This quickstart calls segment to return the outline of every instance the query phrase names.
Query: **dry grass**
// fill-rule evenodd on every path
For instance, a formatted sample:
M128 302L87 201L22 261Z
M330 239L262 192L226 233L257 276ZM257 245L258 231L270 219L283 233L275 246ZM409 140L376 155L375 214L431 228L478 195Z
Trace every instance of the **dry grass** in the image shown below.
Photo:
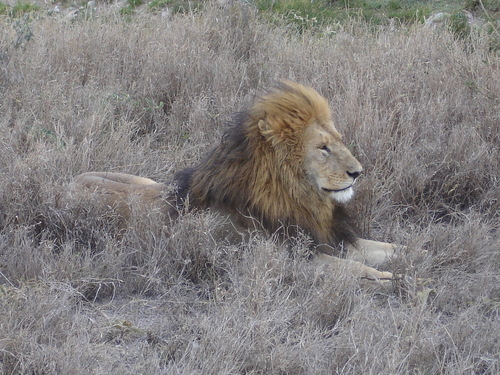
M499 203L499 61L479 34L466 46L446 32L434 32L419 26L406 30L373 32L359 24L341 29L335 36L289 35L284 28L266 26L246 8L209 9L200 15L180 15L167 19L154 15L137 15L126 21L102 6L93 18L68 22L57 16L26 20L34 35L18 45L19 33L4 19L0 38L0 373L5 374L456 374L496 374L500 372ZM294 257L268 239L256 237L237 246L215 240L218 218L207 214L187 214L172 228L165 228L153 215L135 217L132 227L119 240L113 237L113 216L87 201L68 205L62 193L73 176L88 170L114 170L169 181L173 171L195 163L218 139L231 113L246 106L257 93L282 77L312 85L330 100L338 127L366 169L353 206L366 237L408 244L409 249L387 267L391 270L434 280L429 295L409 284L402 294L379 295L361 290L341 269L326 277L300 256ZM297 239L293 250L300 255L306 253L307 239ZM410 250L419 247L430 250L423 258Z

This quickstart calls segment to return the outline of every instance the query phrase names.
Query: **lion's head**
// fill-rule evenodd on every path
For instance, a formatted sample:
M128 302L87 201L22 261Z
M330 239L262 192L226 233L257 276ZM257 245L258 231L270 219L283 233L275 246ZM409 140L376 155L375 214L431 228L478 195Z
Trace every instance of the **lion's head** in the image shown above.
M361 165L358 161L350 152L343 143L340 135L331 122L322 124L318 122L309 125L304 133L304 146L305 150L304 165L304 170L306 174L310 179L311 183L315 184L321 194L326 194L332 199L342 203L346 202L352 198L353 194L353 186L362 169Z
M260 98L252 109L253 119L259 119L257 123L262 139L274 149L274 153L284 164L292 156L291 161L301 168L303 173L320 194L342 203L347 202L353 195L352 186L362 170L361 165L342 142L342 137L333 124L329 107L325 99L312 89L292 82L284 82L278 89Z
M250 110L240 113L221 141L196 167L182 171L175 176L179 189L180 204L188 195L190 207L213 208L245 217L249 215L260 221L266 229L273 232L281 228L299 227L308 232L316 243L334 244L343 240L352 241L354 236L343 209L337 204L348 201L353 195L353 185L362 170L361 165L345 146L339 133L334 126L327 101L313 89L290 81L285 81L256 100Z

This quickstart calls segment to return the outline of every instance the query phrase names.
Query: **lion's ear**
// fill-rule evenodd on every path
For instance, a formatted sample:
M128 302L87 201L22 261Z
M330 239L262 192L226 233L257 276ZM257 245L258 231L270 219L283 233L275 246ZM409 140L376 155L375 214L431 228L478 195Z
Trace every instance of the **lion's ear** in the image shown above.
M271 131L272 130L270 124L267 122L269 121L263 120L261 119L260 121L259 119L258 126L262 134L267 133Z
M258 126L261 133L266 139L269 138L272 134L272 128L268 121L266 120L262 120L262 119L258 121Z

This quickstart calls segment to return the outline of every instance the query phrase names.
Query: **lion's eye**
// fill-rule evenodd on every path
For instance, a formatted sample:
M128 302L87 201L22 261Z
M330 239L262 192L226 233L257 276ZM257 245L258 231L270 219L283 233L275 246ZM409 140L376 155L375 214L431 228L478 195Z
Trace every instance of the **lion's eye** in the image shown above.
M330 154L331 152L329 148L327 147L329 146L324 145L322 146L320 146L319 149L323 152L327 154Z

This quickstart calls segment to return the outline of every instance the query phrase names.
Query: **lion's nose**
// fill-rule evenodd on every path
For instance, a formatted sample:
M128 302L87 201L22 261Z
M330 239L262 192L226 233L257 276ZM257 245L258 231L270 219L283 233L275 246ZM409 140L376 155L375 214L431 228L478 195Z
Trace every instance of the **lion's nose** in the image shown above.
M359 171L352 171L354 172L346 171L347 175L353 178L353 180L355 180L360 176L361 172Z

